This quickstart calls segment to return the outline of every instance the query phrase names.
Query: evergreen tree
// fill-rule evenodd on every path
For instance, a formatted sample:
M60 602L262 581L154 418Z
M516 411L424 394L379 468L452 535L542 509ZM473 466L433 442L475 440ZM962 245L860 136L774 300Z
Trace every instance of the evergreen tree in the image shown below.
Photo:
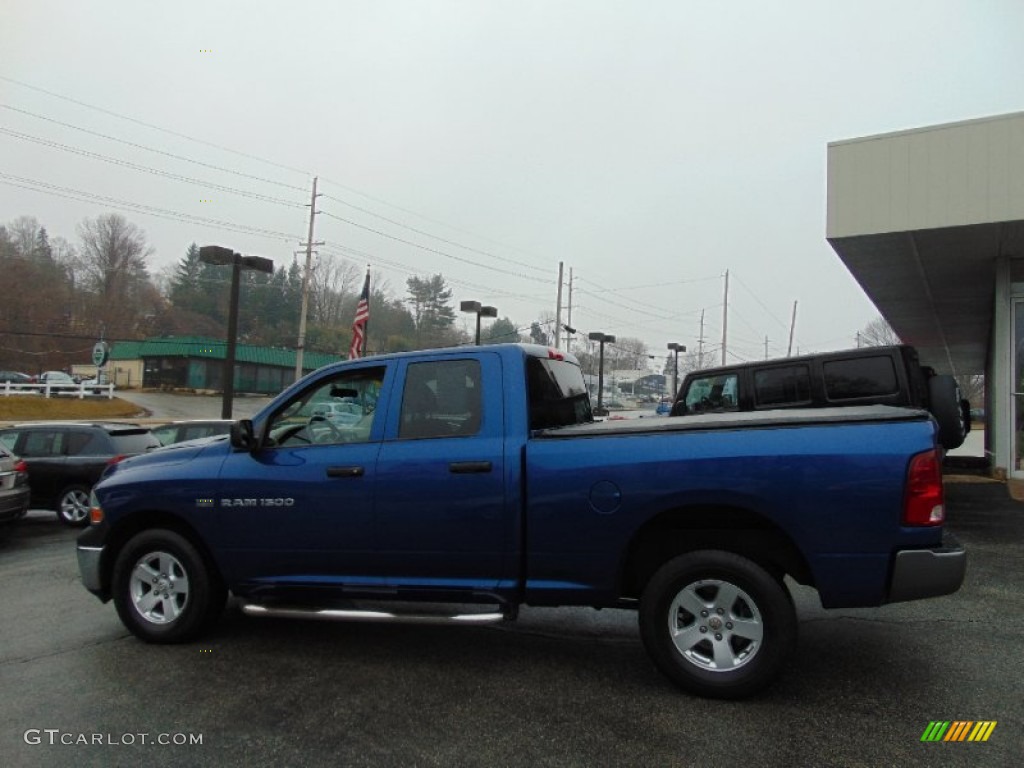
M437 274L427 278L410 277L407 281L407 288L409 295L407 302L411 305L416 332L418 346L425 348L442 345L451 341L454 337L449 332L454 324L455 318L455 311L449 304L452 297L452 290L448 288L442 275Z

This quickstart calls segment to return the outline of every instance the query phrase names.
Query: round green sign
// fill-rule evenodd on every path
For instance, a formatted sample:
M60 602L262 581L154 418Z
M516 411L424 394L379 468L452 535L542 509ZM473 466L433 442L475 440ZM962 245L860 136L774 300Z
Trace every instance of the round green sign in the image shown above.
M105 365L108 359L108 349L106 343L101 341L94 345L92 352L92 363L98 367Z

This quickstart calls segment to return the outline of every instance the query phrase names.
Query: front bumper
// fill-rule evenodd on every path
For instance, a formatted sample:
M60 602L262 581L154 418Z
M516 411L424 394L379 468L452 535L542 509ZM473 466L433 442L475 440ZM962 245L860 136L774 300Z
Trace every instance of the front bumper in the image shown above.
M81 579L86 589L105 602L108 598L103 589L101 574L101 564L103 553L103 547L84 546L79 544L76 549Z
M956 592L963 583L966 567L966 550L953 535L946 533L941 546L929 549L898 551L895 556L887 603L898 602L948 595Z

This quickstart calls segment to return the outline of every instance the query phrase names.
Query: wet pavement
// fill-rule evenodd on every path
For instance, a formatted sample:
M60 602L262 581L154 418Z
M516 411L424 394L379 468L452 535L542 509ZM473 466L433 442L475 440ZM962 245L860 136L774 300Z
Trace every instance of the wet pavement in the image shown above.
M744 702L707 701L678 692L654 669L639 640L634 614L622 610L526 609L518 622L487 627L430 627L387 624L340 624L248 618L233 604L214 632L202 643L169 647L147 646L126 633L111 605L103 605L81 588L74 551L75 532L58 525L52 513L36 512L0 539L0 613L4 618L0 656L0 689L5 693L0 748L5 766L211 765L466 766L690 766L720 765L797 766L1011 766L1024 754L1024 658L1018 650L1024 627L1024 504L1010 501L1004 485L967 477L948 486L949 527L969 548L967 580L955 596L870 609L824 611L812 590L791 585L801 624L799 646L781 680L764 694ZM998 722L986 743L925 743L920 737L933 720Z

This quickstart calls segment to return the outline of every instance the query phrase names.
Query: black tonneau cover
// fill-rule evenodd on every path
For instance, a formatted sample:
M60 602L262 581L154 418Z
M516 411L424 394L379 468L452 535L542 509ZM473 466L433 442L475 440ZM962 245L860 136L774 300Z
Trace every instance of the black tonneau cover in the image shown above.
M922 409L881 405L868 406L771 410L765 411L697 414L678 417L657 417L603 421L554 429L534 431L533 438L559 438L668 433L668 432L758 428L780 428L804 426L887 421L917 421L931 418L930 414Z

